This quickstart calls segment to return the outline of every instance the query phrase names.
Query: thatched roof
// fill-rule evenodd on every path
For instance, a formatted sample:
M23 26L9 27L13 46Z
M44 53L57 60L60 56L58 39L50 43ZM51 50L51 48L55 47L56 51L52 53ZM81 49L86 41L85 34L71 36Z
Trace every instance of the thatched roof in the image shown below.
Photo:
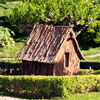
M56 26L40 25L34 25L33 30L28 38L26 43L25 44L23 48L16 58L17 60L21 60L36 61L40 62L53 63L54 60L58 51L60 48L63 42L67 36L72 30L72 28L67 26ZM83 57L81 53L78 45L76 39L75 41L78 51L80 58L81 59L83 59Z

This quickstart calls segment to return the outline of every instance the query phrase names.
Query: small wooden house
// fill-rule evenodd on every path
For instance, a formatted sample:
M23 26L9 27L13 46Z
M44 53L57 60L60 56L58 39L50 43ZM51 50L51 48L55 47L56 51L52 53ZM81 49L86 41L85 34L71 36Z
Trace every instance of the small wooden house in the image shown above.
M25 44L23 48L16 58L18 60L22 60L22 74L25 75L70 75L75 74L77 73L80 66L80 60L84 59L84 58L81 52L77 41L75 37L75 33L73 31L72 27L66 26L51 26L45 25L39 24L41 25L34 25L33 29Z

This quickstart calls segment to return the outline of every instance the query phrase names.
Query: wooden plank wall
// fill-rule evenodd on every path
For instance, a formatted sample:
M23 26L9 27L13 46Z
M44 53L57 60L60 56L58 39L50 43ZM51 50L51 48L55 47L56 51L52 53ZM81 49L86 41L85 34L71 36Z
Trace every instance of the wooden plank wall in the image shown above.
M23 60L22 63L22 75L53 75L54 64L41 63L41 62L27 61Z

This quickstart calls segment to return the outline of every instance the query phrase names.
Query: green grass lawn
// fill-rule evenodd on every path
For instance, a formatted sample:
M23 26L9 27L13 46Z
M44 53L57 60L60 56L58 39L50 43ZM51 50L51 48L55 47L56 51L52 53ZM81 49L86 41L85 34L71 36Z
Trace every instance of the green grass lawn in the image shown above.
M0 8L0 17L4 16L4 11L5 9L1 7Z
M5 3L7 4L0 3L0 5L1 7L6 9L11 8L12 8L16 7L18 3L17 2L15 3Z
M85 57L85 60L91 62L100 62L100 56L96 56L98 57Z
M85 59L85 60L93 62L100 62L100 56L92 57L87 57L93 55L100 54L100 47L95 47L97 48L90 48L86 50L81 50L83 55L84 55Z
M81 50L84 56L88 56L98 54L100 54L100 47L95 47L97 48L90 48L86 50Z
M97 92L95 92L93 93L81 94L75 94L71 96L70 96L67 98L63 100L100 100L100 92L95 93Z

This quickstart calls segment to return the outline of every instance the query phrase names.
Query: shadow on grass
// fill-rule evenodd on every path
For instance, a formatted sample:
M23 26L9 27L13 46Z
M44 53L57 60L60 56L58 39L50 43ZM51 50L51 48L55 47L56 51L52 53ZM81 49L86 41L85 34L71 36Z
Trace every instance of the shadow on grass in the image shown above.
M4 95L2 96L6 96L13 97L23 99L34 100L32 99L37 100L63 100L63 97L44 97L34 96L30 94L31 95L27 94L20 94L16 93L4 92Z
M8 96L17 98L24 99L38 99L32 96L33 95L21 94L16 94L18 93L14 94L16 93L5 92L4 95L4 96Z
M18 98L25 99L33 99L35 98L31 95L23 94L13 93L5 91L3 91L5 90L1 88L1 85L0 87L0 91L1 95L0 93L1 96L6 96Z

